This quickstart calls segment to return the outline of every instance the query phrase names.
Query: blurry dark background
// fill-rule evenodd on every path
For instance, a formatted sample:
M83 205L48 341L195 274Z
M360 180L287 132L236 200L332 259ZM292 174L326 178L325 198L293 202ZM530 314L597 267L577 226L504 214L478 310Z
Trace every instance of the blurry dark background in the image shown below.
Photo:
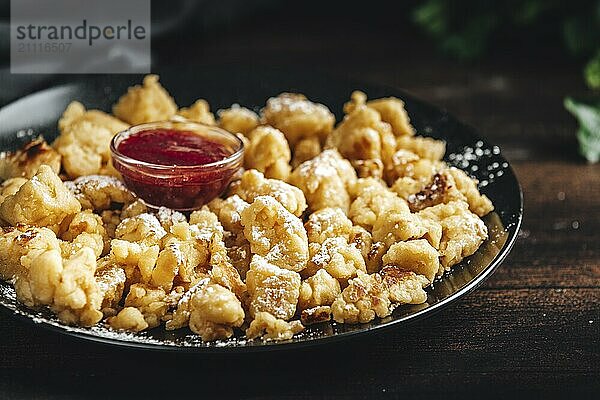
M0 398L125 398L186 396L225 398L270 398L285 399L406 397L423 398L435 395L447 398L551 398L576 393L582 398L594 398L600 389L600 233L600 165L588 165L578 152L577 121L563 108L565 96L586 97L594 94L599 43L600 1L474 0L381 1L314 1L172 0L153 2L153 64L156 69L193 64L199 69L226 64L244 70L271 68L319 71L333 76L401 88L458 116L501 147L522 184L525 198L524 223L518 240L508 259L483 286L443 312L412 325L337 344L300 350L242 356L194 357L176 354L163 355L91 344L32 327L7 315L0 320ZM0 104L53 83L53 76L11 76L8 72L8 1L0 0Z
M548 94L532 118L555 118L570 126L570 136L558 138L557 147L573 155L577 152L576 125L563 108L563 98L568 95L587 96L600 84L600 0L511 0L501 1L479 0L370 1L314 0L295 1L259 0L172 0L152 2L152 51L154 69L185 64L199 66L231 64L242 69L259 68L264 65L285 68L320 70L339 76L345 76L401 88L446 108L484 130L486 121L477 118L484 109L488 115L507 98L530 97L529 105L538 94ZM10 75L8 28L10 11L9 0L0 0L0 104L49 85L55 77L42 75ZM470 97L469 106L459 101L466 96ZM482 102L474 100L483 95ZM483 107L478 110L464 107Z

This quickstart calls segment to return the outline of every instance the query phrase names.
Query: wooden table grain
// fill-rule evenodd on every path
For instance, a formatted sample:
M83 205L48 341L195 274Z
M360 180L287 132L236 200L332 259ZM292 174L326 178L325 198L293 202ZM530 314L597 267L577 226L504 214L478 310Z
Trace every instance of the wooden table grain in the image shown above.
M342 76L402 88L457 115L499 145L511 163L523 187L525 203L524 221L517 243L506 261L482 287L430 318L410 325L330 345L289 351L241 355L196 356L138 351L85 342L45 331L0 312L0 397L8 399L121 398L193 396L197 398L292 398L297 399L406 397L426 398L435 395L453 398L573 394L591 398L600 390L600 165L588 165L576 154L575 121L561 108L564 95L585 93L578 64L568 61L554 47L531 49L503 45L482 62L462 64L440 57L427 40L414 40L403 31L380 31L343 18L334 21L282 19L274 24L260 19L195 43L180 38L181 46L156 42L158 64L172 64L173 55L188 50L186 61L202 66L217 62L244 65L289 65L320 69ZM294 21L305 26L299 33Z

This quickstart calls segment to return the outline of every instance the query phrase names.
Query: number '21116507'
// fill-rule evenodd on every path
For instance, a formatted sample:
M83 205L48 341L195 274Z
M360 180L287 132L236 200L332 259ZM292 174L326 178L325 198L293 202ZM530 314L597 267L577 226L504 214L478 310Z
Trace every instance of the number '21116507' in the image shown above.
M70 52L71 47L73 43L53 42L47 42L45 43L18 43L18 52L23 53L66 53Z

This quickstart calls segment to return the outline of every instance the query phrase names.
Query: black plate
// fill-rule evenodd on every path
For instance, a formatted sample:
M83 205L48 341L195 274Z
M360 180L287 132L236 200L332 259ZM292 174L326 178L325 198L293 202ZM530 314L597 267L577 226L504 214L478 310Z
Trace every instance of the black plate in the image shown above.
M171 332L159 328L137 334L116 332L104 327L82 328L65 326L45 309L31 310L16 301L14 289L7 282L0 282L0 304L10 310L12 314L51 330L85 339L119 345L159 350L198 351L252 351L321 343L404 323L430 315L473 290L492 274L505 258L515 242L522 218L522 193L514 173L498 148L476 133L474 129L459 122L445 112L396 90L379 86L359 84L326 76L278 70L247 70L227 67L197 70L181 68L161 72L161 81L181 106L190 104L199 97L207 99L214 110L227 107L234 102L256 109L264 104L266 99L283 91L298 91L330 107L340 119L342 106L354 89L361 89L371 97L396 96L404 100L412 122L419 134L447 140L446 161L468 172L480 181L480 190L492 199L497 210L484 218L490 234L477 253L466 259L428 289L428 299L425 304L398 307L391 316L360 325L346 325L327 323L308 327L303 333L286 342L247 341L236 337L226 341L204 343L187 329ZM94 75L58 80L53 87L23 98L0 109L0 150L13 149L33 136L43 134L49 142L55 137L57 120L70 101L79 99L87 108L97 108L109 111L112 104L132 84L140 82L142 77L137 75Z

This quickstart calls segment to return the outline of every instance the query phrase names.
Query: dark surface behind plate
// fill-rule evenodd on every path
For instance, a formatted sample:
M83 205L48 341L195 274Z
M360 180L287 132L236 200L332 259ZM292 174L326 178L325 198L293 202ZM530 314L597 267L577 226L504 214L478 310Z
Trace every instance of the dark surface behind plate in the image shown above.
M412 122L419 134L447 140L446 161L467 171L481 181L481 191L490 197L497 210L484 219L492 234L475 255L468 258L429 290L427 304L415 306L401 306L389 317L363 325L324 324L311 327L291 341L279 343L248 342L234 338L228 341L205 344L188 331L167 332L157 329L141 334L116 333L101 327L89 329L67 327L61 324L47 310L31 311L14 300L14 290L6 283L0 283L0 303L28 321L33 321L45 327L88 339L116 344L168 350L196 350L200 351L273 349L337 339L404 322L430 314L472 290L491 274L506 256L515 241L522 217L522 197L518 183L510 167L497 148L480 136L471 128L460 123L446 113L397 91L382 87L354 83L325 76L280 70L235 72L232 68L199 71L192 70L162 71L161 81L180 106L189 105L199 97L207 99L214 110L236 103L253 108L262 105L268 97L283 91L300 91L310 98L328 105L339 119L343 103L347 100L352 90L363 89L371 98L394 95L404 99ZM97 108L109 111L112 104L130 85L141 81L141 76L130 75L105 77L96 75L59 83L55 87L26 97L0 110L0 149L10 149L40 133L50 140L56 135L56 121L68 103L73 100L81 101L87 108Z

